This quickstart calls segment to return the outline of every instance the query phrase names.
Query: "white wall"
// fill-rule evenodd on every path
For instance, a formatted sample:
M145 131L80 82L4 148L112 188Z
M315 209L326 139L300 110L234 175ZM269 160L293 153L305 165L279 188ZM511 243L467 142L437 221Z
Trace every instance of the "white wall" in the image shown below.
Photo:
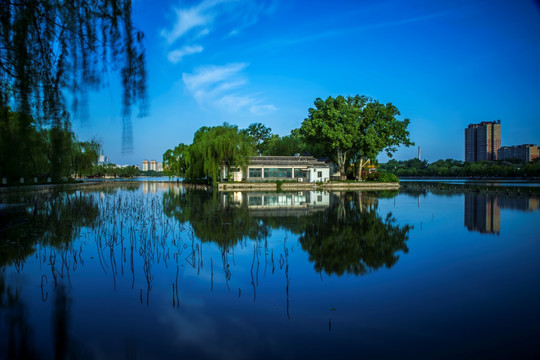
M313 168L309 170L309 181L312 182L326 182L330 180L330 170L327 166L323 168ZM322 173L320 177L319 176L319 172L321 172Z

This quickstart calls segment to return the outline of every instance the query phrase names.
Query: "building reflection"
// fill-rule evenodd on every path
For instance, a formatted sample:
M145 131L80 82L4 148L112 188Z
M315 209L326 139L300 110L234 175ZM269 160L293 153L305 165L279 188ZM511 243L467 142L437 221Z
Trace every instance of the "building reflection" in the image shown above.
M279 215L283 216L296 214L297 215L307 214L324 210L330 206L330 193L325 191L321 192L315 191L301 191L290 193L262 192L247 192L221 193L223 206L235 205L237 206L246 205L249 209L252 215Z
M172 189L178 193L179 190L180 192L180 187L177 183L173 182L160 182L148 181L144 181L141 186L143 194L155 194L159 192L163 192Z
M537 211L540 206L540 202L538 198L526 196L512 195L465 193L465 202L464 223L469 231L477 231L481 233L500 234L501 209L524 211Z

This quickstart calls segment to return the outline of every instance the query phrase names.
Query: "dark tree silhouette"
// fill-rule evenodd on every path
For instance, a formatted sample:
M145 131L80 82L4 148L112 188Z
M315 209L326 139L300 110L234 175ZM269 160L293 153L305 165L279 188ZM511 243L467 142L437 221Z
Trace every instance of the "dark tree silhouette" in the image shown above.
M55 155L52 159L53 176L60 176L63 156L65 156L65 139L61 134L70 128L70 121L66 95L68 95L75 111L83 104L88 89L95 89L103 83L104 73L110 70L119 71L123 88L123 148L131 148L131 107L138 102L144 111L146 92L146 79L143 41L143 33L134 29L131 17L131 0L2 0L0 4L0 123L8 123L10 107L24 115L19 120L16 133L19 138L7 143L3 140L1 152L17 150L14 154L23 153L27 145L24 141L32 126L43 127L52 127L58 131L51 134L51 142ZM32 125L32 117L38 122ZM6 167L0 164L0 170Z

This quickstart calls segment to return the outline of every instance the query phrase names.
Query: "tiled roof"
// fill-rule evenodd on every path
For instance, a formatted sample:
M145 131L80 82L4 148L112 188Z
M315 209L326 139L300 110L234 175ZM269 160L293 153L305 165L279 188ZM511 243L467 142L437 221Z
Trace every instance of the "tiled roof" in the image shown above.
M321 167L329 167L325 162L320 162L312 156L257 156L255 157L251 157L249 166L301 166L314 167L312 166Z

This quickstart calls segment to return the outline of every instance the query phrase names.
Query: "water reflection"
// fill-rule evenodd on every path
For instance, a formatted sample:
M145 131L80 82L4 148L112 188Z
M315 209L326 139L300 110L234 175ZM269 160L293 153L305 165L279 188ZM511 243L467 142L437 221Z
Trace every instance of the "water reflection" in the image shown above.
M84 194L80 192L66 193L34 194L23 198L26 215L26 221L17 226L13 226L1 231L2 241L2 250L0 254L0 266L13 264L17 267L21 267L25 258L34 253L36 244L44 246L49 245L56 249L66 248L82 228L94 226L98 220L99 212L96 202L96 194Z
M527 212L534 212L540 210L540 187L534 187L534 183L521 185L531 185L524 188L511 186L514 184L499 184L481 183L467 182L461 185L459 181L452 183L435 182L431 181L421 182L410 181L402 184L401 194L417 198L420 209L420 198L425 197L429 194L439 197L464 197L464 225L468 231L486 234L500 235L501 225L504 215L501 215L501 210L507 210Z
M217 193L209 191L194 191L172 183L155 188L126 184L119 187L105 184L92 190L17 199L28 211L26 223L0 232L1 255L0 284L0 353L9 358L220 358L350 358L362 351L368 358L437 357L450 338L453 344L448 357L461 358L473 349L476 357L492 357L522 341L518 356L531 353L538 330L538 291L529 285L538 283L538 244L534 225L539 214L516 213L513 222L522 226L519 238L505 232L495 241L463 228L463 191L442 197L427 192L418 210L416 198L423 196L380 192ZM492 209L538 209L537 196L527 201L498 193ZM429 217L436 220L414 229L408 223ZM389 342L400 345L389 350L381 345Z
M0 274L0 308L2 317L0 319L0 330L3 335L0 339L1 349L4 349L4 355L9 359L38 359L37 352L34 343L34 339L35 335L29 322L28 315L29 310L23 302L21 298L20 290L13 287L6 283L4 274Z
M222 193L218 196L205 192L186 192L179 194L170 192L164 195L164 212L169 216L173 216L182 223L189 222L196 236L204 241L213 241L226 249L246 238L257 240L265 239L275 229L284 229L298 235L302 248L308 253L316 271L341 275L347 273L362 275L378 269L383 266L389 268L397 262L400 252L406 253L408 249L406 243L411 227L407 225L399 226L390 212L384 216L378 213L378 198L382 196L395 196L396 192L377 194L354 192L331 193L327 192L304 191L291 193L247 192L236 192Z
M1 232L1 266L34 279L22 297L14 281L0 275L0 306L4 315L0 323L1 332L9 335L1 346L15 357L33 358L44 341L56 358L78 357L83 348L72 327L75 304L95 300L96 295L87 293L88 300L79 294L86 293L85 284L91 284L90 291L95 292L93 279L104 279L106 292L98 291L105 298L111 292L130 290L130 303L149 307L156 297L150 295L157 291L157 299L167 296L173 308L180 309L183 301L182 288L188 270L208 284L209 292L224 284L226 291L238 298L247 296L256 302L265 281L283 283L273 292L283 294L284 317L291 320L290 306L294 275L291 257L295 248L305 251L316 272L341 275L345 274L362 275L383 267L389 268L397 262L400 254L409 252L406 244L411 226L397 224L391 213L382 216L378 211L378 198L396 193L371 194L346 192L338 193L316 192L276 193L232 193L222 194L210 191L190 190L175 184L125 184L119 187L109 184L87 191L27 195L24 199L28 222ZM33 302L42 302L49 311L46 317L51 336L35 338L45 325L34 323L27 309ZM272 231L286 232L285 238L273 238L273 244L269 243ZM241 282L247 274L248 282Z
M220 193L223 208L233 204L237 206L244 205L248 207L252 215L268 216L271 214L279 216L307 214L323 210L329 207L330 203L330 193L325 191L318 192L314 191L301 191L297 192L280 193L272 192L238 192Z
M179 189L178 185L173 182L168 182L146 181L142 181L144 182L140 182L133 184L137 187L137 189L140 183L141 185L143 194L155 194L159 192L166 191L170 190L171 188L174 192L174 189Z
M525 195L507 194L505 195L489 193L466 193L464 203L464 221L465 225L469 231L476 231L483 233L500 234L501 220L501 209L505 209L523 211L537 211L540 206L540 202L538 198L532 197Z
M411 226L407 225L397 225L392 213L388 213L383 218L378 211L378 199L374 197L360 193L346 193L339 196L333 194L331 203L325 212L316 214L305 223L306 228L300 237L302 248L308 252L316 270L339 275L346 273L361 275L374 271L382 267L390 268L399 260L399 253L408 253L406 243Z
M163 195L163 211L166 216L174 218L181 224L189 225L194 235L203 242L212 242L217 244L224 250L234 246L244 239L260 240L266 238L269 234L269 229L251 214L247 206L239 206L232 195L232 199L224 198L212 191L169 191Z

